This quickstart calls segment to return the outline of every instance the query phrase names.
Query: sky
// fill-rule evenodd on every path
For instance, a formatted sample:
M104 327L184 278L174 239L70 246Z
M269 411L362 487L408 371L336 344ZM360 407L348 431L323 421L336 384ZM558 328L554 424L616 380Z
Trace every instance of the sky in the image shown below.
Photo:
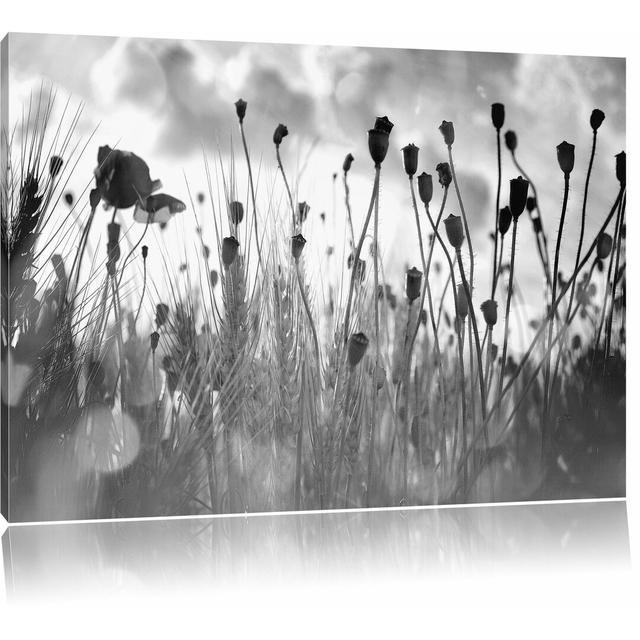
M576 144L576 167L572 178L563 264L568 268L577 237L584 182L591 144L589 116L595 106L607 115L600 131L587 212L587 239L591 239L617 193L613 156L625 147L625 59L467 52L69 36L11 34L9 42L9 121L16 121L25 102L45 84L57 88L59 109L67 99L85 106L74 135L81 141L94 134L74 173L70 188L79 192L91 179L98 146L106 144L135 152L148 162L153 178L161 178L166 191L188 203L187 182L193 193L207 189L202 150L213 163L219 154L227 167L231 148L235 154L239 200L246 196L234 103L240 96L249 103L245 123L252 159L259 168L261 193L283 198L283 186L276 173L272 133L277 123L287 124L290 134L282 146L283 162L293 181L299 170L298 197L311 205L309 234L318 246L339 241L345 214L340 180L334 195L332 173L339 172L346 153L356 156L351 175L352 205L356 227L363 221L370 195L373 168L367 147L367 133L377 116L386 115L395 123L382 173L380 208L380 242L387 274L401 284L403 268L420 262L407 180L403 171L401 148L412 141L420 147L419 172L435 173L435 165L448 158L438 126L443 119L454 121L457 138L452 150L476 252L479 296L488 297L489 232L495 210L496 182L495 131L490 120L490 104L503 101L506 109L505 129L515 129L519 138L518 157L538 188L544 223L549 236L554 239L560 215L563 182L556 158L556 145L565 140ZM517 277L523 290L539 296L541 272L534 250L534 237L528 223L519 227ZM507 153L503 157L503 185L518 175ZM187 211L176 225L181 234L193 232L193 218ZM461 213L452 192L445 214ZM324 234L318 218L325 211L331 223ZM508 203L508 188L502 187L501 206ZM203 220L204 233L212 232L212 222Z

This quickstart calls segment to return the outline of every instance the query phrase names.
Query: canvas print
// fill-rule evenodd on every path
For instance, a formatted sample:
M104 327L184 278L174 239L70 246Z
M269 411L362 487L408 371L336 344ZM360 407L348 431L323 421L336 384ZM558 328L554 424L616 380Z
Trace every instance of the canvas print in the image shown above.
M2 143L0 189L2 226L2 512L11 521L57 520L430 505L624 496L625 488L626 244L625 59L615 58L52 35L9 34L2 42Z

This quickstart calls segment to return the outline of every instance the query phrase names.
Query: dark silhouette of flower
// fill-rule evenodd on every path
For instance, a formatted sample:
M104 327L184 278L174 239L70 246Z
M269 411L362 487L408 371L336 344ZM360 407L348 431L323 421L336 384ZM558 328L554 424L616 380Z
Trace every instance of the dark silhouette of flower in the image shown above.
M282 141L288 134L288 130L286 126L282 124L278 124L274 132L273 137L273 141L277 148L279 147Z
M148 166L144 160L131 152L113 149L108 146L101 146L98 152L98 166L94 171L96 186L102 199L109 205L119 209L126 209L137 203L142 203L159 187L159 183L151 180Z
M596 108L592 112L590 118L590 124L593 130L593 131L597 131L602 124L605 118L605 113L601 110Z
M439 182L445 189L451 184L452 180L452 175L450 166L448 162L443 162L436 165L436 170L439 178Z
M517 178L510 180L510 188L509 207L514 220L517 220L524 210L526 206L529 182L520 176Z
M345 158L343 164L343 172L346 173L350 170L352 164L355 158L354 157L351 153L348 153Z
M147 245L143 245L141 249L141 252L143 260L146 260L148 255L148 247Z
M306 243L306 239L300 234L296 234L298 235L292 237L291 242L291 249L294 260L298 261L301 255L303 250Z
M74 197L72 193L71 192L67 192L64 194L64 198L67 205L71 207L72 206L74 201Z
M419 148L415 144L411 143L402 149L403 155L404 166L406 173L410 176L414 176L417 171L418 162L418 158Z
M235 260L237 256L240 244L234 236L224 237L222 244L221 258L224 266L227 267L231 266Z
M424 172L418 176L418 186L419 196L421 200L425 205L429 204L432 198L433 192L433 180L431 175Z
M572 144L564 141L557 146L557 157L559 165L565 176L568 177L574 168L575 154L575 146Z
M517 137L515 132L509 129L505 134L504 138L505 140L505 144L508 149L513 152L517 147Z
M455 132L453 122L443 120L441 126L440 124L439 129L443 136L446 145L450 148L453 144L455 139Z
M63 159L60 156L54 155L50 157L49 166L49 171L52 178L55 178L60 172L62 168L64 163Z
M298 203L298 215L300 223L304 222L307 218L308 214L310 210L310 206L304 201L302 202Z
M368 144L371 157L377 167L384 161L389 147L389 133L386 132L379 129L371 129L368 133Z
M460 283L457 288L456 298L457 306L457 317L463 320L467 317L469 309L467 296L466 291L464 285Z
M365 334L360 332L351 335L348 342L348 362L351 367L356 367L364 356L368 347L369 340Z
M613 240L610 234L603 233L598 237L597 248L597 255L598 259L603 260L607 258L610 255L613 243Z
M210 278L211 288L215 288L219 280L219 276L218 272L214 269L210 271Z
M247 106L247 102L242 99L238 99L235 103L236 113L240 123L242 123L244 119L246 112Z
M493 126L498 130L500 130L504 124L505 116L505 109L503 103L493 103L491 106L491 115Z
M455 249L459 249L462 245L464 241L464 230L460 216L450 215L444 220L446 234L450 243Z
M158 332L156 331L155 331L151 333L150 338L150 343L151 349L154 353L155 352L158 346L160 337Z
M167 194L161 193L148 196L143 202L138 202L135 207L133 217L135 221L146 224L161 223L167 223L173 216L186 210L186 205L180 200Z
M499 210L499 216L498 223L499 233L503 236L507 233L510 227L512 219L510 207L506 206Z
M537 203L536 198L531 196L532 197L527 197L526 206L527 211L530 213L534 211L537 206Z
M489 299L483 302L480 306L480 309L483 314L484 319L487 325L493 327L497 322L497 301Z
M410 302L412 302L420 297L423 273L415 267L413 267L406 272L406 295Z

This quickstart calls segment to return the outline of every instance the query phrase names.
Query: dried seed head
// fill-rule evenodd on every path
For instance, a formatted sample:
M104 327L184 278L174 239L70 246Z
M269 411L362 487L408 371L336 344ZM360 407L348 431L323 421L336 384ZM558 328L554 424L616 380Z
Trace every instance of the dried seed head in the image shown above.
M215 288L219 280L219 276L218 272L214 269L210 271L210 278L211 288Z
M579 334L575 334L572 338L572 349L574 350L578 350L581 348L582 344L582 340L580 335Z
M389 141L389 133L379 129L371 129L368 133L368 145L371 157L374 162L375 166L379 166L384 160L388 151Z
M448 162L443 162L436 165L436 170L439 178L439 182L445 189L451 184L452 180L452 175L450 166Z
M141 251L143 260L146 260L148 255L148 247L147 245L143 245Z
M464 241L464 231L462 221L460 216L455 216L451 214L444 221L446 234L450 244L456 249L459 249L462 245Z
M199 192L197 195L197 200L199 204L203 204L205 201L205 195L203 192Z
M368 347L369 340L365 334L360 332L351 335L349 339L347 356L349 365L353 367L357 366L364 356Z
M424 205L428 205L432 199L433 193L433 180L431 175L424 172L418 176L418 186L419 196Z
M303 250L306 243L306 239L300 234L296 234L298 235L292 237L291 242L291 249L294 260L298 261L301 255Z
M223 238L221 255L222 261L224 266L227 267L231 266L235 260L238 254L239 248L239 241L233 236Z
M557 145L557 157L559 165L565 176L568 177L574 168L575 156L575 146L565 141Z
M493 327L497 322L497 301L489 299L483 302L480 306L481 311L483 315L485 321L488 326Z
M64 163L63 159L60 156L54 155L50 157L49 167L50 177L54 178L59 174L62 168Z
M152 352L155 352L158 346L160 337L158 332L156 331L155 331L151 333L150 338L150 343Z
M410 176L414 176L417 171L419 148L415 144L411 143L410 144L402 148L403 156L404 168L406 173Z
M235 226L241 223L244 217L244 208L242 203L238 201L232 201L229 206L230 216L232 221Z
M504 138L505 140L505 144L508 149L513 152L517 147L517 137L515 132L509 129L505 134Z
M493 126L498 130L500 130L504 124L505 116L505 109L503 103L493 103L491 106L491 115Z
M67 205L71 207L73 205L74 199L73 193L67 191L64 195L64 199Z
M453 144L455 139L455 132L453 122L443 120L441 126L440 124L439 129L443 136L446 145L450 148Z
M537 206L537 202L535 197L531 196L527 197L526 206L527 212L531 213L535 210Z
M284 124L279 124L276 128L273 135L273 141L277 148L279 147L282 141L289 133L287 128Z
M414 266L406 272L406 294L410 303L420 297L422 280L423 273Z
M355 158L354 157L351 153L348 153L345 158L343 164L343 171L346 175L349 171Z
M529 186L529 182L520 176L517 178L510 180L510 188L509 207L514 220L517 221L519 217L525 209L527 200L527 195Z
M247 102L242 99L238 99L235 103L236 113L240 123L242 123L244 119L246 112L247 106Z
M458 284L456 296L457 308L456 310L458 318L463 320L467 317L469 309L468 301L465 288L463 284Z
M427 323L428 317L427 310L423 308L420 312L419 316L419 320L422 325L426 325Z
M163 303L158 303L156 306L156 315L155 320L158 328L162 327L167 321L169 316L169 308L167 304Z
M596 108L592 112L590 118L590 125L593 131L597 131L602 124L605 118L605 113L601 110Z
M597 256L599 260L604 260L610 255L613 243L613 240L610 234L603 233L598 237L597 250Z
M510 207L506 206L500 210L499 215L498 225L499 229L499 233L503 236L507 233L511 224L512 218Z

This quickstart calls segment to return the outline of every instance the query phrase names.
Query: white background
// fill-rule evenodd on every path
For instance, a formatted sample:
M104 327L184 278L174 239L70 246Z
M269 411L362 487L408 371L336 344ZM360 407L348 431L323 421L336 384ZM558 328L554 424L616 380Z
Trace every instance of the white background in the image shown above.
M583 577L577 574L566 580L555 577L492 574L476 575L436 588L418 583L313 584L274 588L267 582L250 591L234 590L200 597L174 595L139 597L127 604L112 601L7 607L0 601L0 636L5 637L180 637L192 637L198 631L210 637L388 637L401 637L411 630L418 635L527 638L638 637L639 616L631 610L633 588L637 589L638 567L614 584L603 581L585 564ZM97 2L3 0L0 12L0 34L10 31L127 35L250 41L367 45L404 47L624 56L628 57L627 151L631 150L630 175L635 176L634 147L638 130L640 61L638 22L630 2L566 2L539 0L532 2L353 2L326 0L317 3L249 0L198 2L190 0L151 3L117 0ZM632 562L636 566L640 527L639 514L637 408L634 404L634 389L638 389L637 356L637 296L630 295L628 311L628 507ZM638 241L632 191L628 226L633 247ZM637 284L637 267L632 250L629 257L632 292Z

